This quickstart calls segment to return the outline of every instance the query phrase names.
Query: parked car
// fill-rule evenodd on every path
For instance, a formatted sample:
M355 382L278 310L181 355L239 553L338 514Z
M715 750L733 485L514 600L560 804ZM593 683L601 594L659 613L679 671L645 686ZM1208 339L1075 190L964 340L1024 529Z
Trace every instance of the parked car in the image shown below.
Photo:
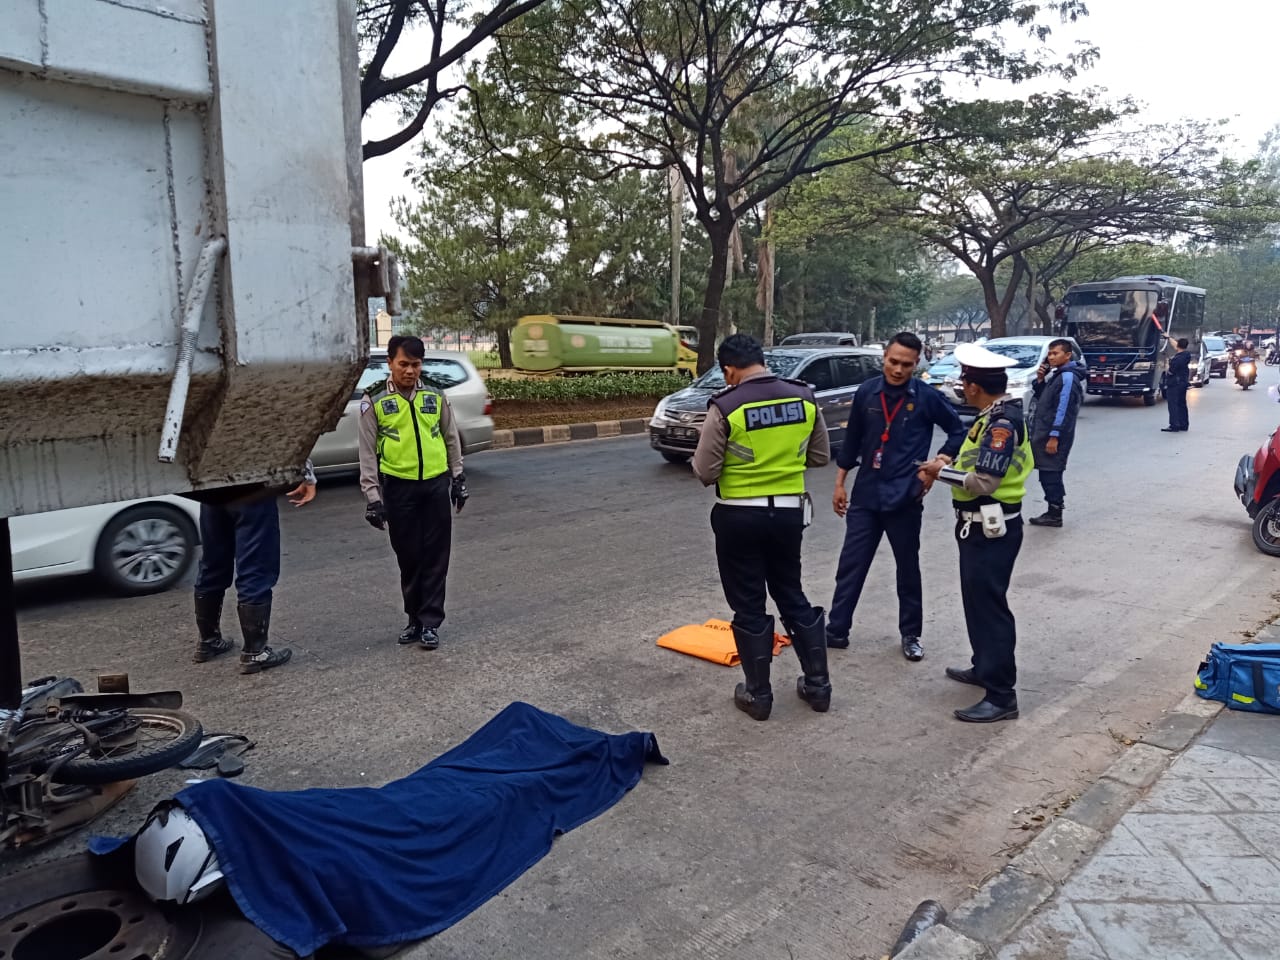
M849 332L806 332L789 335L780 342L779 347L812 346L846 346L855 347L859 345L857 336Z
M1226 339L1219 335L1206 335L1201 339L1208 355L1210 367L1210 375L1225 379L1228 373L1230 365L1230 353Z
M423 377L443 390L454 415L462 443L464 456L490 448L493 441L494 424L491 416L493 403L483 380L469 358L463 353L427 349L422 369ZM386 350L372 351L367 365L336 428L320 436L310 456L318 476L359 472L358 433L359 401L368 387L390 376Z
M850 406L859 384L880 372L884 360L878 352L862 348L836 347L780 347L765 351L765 364L778 376L803 380L811 384L825 420L833 453L843 438ZM671 463L684 463L692 457L705 419L709 397L726 386L720 369L712 369L681 390L660 400L649 423L649 444Z
M128 596L163 591L177 584L192 566L198 544L199 504L174 495L73 508L10 518L12 569L16 583L73 574L94 573L111 590Z
M1019 336L986 340L982 345L993 352L1012 358L1017 362L1007 370L1009 384L1008 393L1023 401L1023 406L1029 418L1033 405L1033 386L1038 366L1046 361L1049 344L1056 339L1067 339L1072 345L1072 357L1078 362L1083 362L1080 347L1073 339L1048 336ZM928 382L953 404L962 417L975 417L979 411L965 404L959 379L960 366L952 354L935 363L928 371Z
M1212 362L1210 351L1202 338L1198 344L1191 344L1190 349L1192 358L1189 370L1189 384L1194 387L1201 388L1207 384L1211 376Z

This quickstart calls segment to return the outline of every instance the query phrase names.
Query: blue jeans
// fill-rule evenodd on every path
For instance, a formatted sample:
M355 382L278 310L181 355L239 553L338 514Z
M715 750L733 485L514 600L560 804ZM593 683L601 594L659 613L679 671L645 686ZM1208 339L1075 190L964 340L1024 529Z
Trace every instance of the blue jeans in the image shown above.
M919 562L919 553L923 506L918 502L914 502L893 511L873 511L850 504L846 516L846 533L838 564L835 589L828 616L828 635L846 637L851 629L853 614L882 535L887 535L896 562L899 611L899 629L901 636L920 637L923 624L922 586Z
M277 499L271 496L251 503L223 506L202 504L200 512L202 551L195 587L197 594L225 593L234 580L239 604L258 604L270 602L273 588L278 581L280 569L280 537Z

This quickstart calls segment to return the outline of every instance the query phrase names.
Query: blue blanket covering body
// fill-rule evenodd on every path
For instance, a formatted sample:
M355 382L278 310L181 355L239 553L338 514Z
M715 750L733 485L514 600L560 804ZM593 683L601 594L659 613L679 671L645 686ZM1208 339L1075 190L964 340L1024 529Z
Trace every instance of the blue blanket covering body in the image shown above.
M423 938L447 928L493 896L548 852L556 835L568 831L603 812L639 781L646 759L664 763L651 733L610 735L576 725L524 703L513 703L461 744L405 778L378 788L318 789L278 793L213 779L185 789L176 796L211 838L231 892L243 913L265 933L304 956L331 942L360 946L388 945Z

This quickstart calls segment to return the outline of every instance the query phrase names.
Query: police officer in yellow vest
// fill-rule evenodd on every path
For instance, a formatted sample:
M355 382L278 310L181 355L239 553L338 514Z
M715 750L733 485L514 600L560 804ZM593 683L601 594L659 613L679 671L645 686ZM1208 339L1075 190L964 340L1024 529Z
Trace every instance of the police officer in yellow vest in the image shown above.
M718 361L729 387L713 396L692 463L695 474L704 485L717 485L717 500L711 515L720 578L727 601L734 612L732 628L745 679L735 689L735 704L755 720L767 720L773 703L769 672L773 655L774 619L766 614L766 592L773 597L804 671L797 683L797 694L819 713L829 709L831 694L827 665L824 610L811 606L801 586L801 547L803 531L813 511L805 493L805 468L825 465L831 457L826 427L809 385L775 376L765 365L761 344L746 334L728 336L718 349Z
M938 479L950 485L957 518L955 534L958 543L961 590L972 656L971 667L945 669L947 677L984 688L986 696L977 705L954 711L959 720L981 723L1017 718L1015 646L1015 621L1007 601L1007 592L1023 535L1021 504L1034 460L1021 402L1008 395L1006 368L1016 362L976 344L960 344L956 349L966 404L980 410L952 466L938 458L923 465L919 475L927 485Z
M397 640L402 644L419 643L424 649L433 650L439 646L438 630L445 617L444 604L451 543L451 502L459 513L468 498L459 435L448 403L441 391L420 380L425 349L422 340L411 336L393 336L388 343L389 379L369 387L362 401L359 426L361 488L367 498L366 520L377 529L387 529L400 568L402 593L408 624Z

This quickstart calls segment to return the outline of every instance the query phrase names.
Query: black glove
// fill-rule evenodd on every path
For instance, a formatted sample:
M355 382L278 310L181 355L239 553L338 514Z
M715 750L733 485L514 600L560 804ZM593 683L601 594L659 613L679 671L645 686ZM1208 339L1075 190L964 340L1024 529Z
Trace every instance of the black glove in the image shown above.
M382 500L367 503L365 514L366 521L376 528L381 530L385 530L386 513Z
M466 481L465 474L460 474L452 478L450 493L450 501L454 506L457 513L460 513L469 497Z

